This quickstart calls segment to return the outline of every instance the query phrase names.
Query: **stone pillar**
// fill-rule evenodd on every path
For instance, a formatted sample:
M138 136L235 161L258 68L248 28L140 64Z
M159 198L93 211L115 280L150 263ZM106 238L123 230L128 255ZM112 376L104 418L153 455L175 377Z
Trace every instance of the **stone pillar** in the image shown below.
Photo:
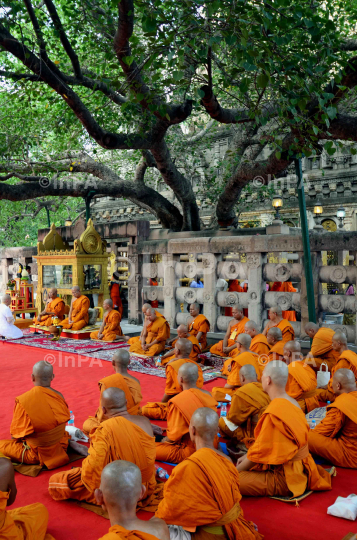
M267 262L267 254L261 253L247 253L246 257L248 270L248 318L257 323L258 327L262 329L264 318L264 296L266 283L263 279L263 264Z
M204 286L203 297L204 305L203 312L209 321L210 323L212 332L216 330L216 326L218 315L218 306L216 300L217 267L216 256L212 253L202 253L202 263L204 279Z
M174 256L171 254L162 254L162 259L164 278L164 315L171 328L176 327L176 311L180 310L176 309L176 288L175 265Z
M130 276L128 280L128 320L129 324L142 324L143 321L141 307L142 309L142 295L141 293L143 284L142 273L142 261L143 257L141 254L137 254L134 245L130 245L128 253L129 268Z

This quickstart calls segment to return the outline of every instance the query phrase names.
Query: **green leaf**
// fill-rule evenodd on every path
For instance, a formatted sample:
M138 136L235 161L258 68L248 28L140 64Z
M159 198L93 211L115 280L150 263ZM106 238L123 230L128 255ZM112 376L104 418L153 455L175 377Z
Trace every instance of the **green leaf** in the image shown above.
M261 88L265 88L268 85L269 81L269 76L265 74L259 74L257 78L257 86Z
M157 23L154 17L144 17L142 21L142 27L144 32L149 33L156 33L157 29Z
M129 66L133 63L134 59L134 57L130 56L127 56L123 57L123 59L124 63L128 65Z
M276 157L279 161L281 158L281 153L280 151L276 151L275 154Z

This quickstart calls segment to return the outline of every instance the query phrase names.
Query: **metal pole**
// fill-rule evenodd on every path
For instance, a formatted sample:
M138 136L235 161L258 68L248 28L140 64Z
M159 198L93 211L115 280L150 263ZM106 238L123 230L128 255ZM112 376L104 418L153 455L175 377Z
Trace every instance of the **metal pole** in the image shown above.
M301 223L304 259L304 266L306 282L307 296L309 321L316 323L316 316L312 267L308 227L306 209L306 203L304 189L301 158L294 158L296 172L298 183L297 188Z

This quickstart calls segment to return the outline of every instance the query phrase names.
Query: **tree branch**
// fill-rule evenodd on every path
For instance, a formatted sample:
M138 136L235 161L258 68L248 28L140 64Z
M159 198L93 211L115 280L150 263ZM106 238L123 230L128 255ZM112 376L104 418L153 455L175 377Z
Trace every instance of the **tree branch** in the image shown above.
M254 119L249 117L249 109L228 109L222 108L212 90L208 85L203 85L200 90L204 92L204 97L202 98L201 103L205 109L208 114L215 120L221 123L226 124L232 124L248 122L252 122Z

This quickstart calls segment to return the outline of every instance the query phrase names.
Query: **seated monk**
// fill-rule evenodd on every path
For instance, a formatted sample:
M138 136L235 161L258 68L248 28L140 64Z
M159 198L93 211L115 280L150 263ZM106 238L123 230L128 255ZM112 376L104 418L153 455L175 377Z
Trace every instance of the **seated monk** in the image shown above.
M106 299L103 303L104 315L102 324L99 330L91 333L90 336L91 339L100 340L109 342L118 341L122 341L119 336L123 336L122 330L120 325L121 317L119 311L113 309L113 301L110 299Z
M140 381L128 373L127 369L130 363L130 356L128 351L124 349L120 349L119 351L114 352L112 359L112 364L115 373L104 378L99 381L98 384L101 395L107 389L112 387L121 389L125 394L127 402L127 409L128 413L134 415L141 414L141 409L140 404L142 397ZM83 430L87 435L94 429L98 427L103 420L103 411L99 403L99 407L94 417L90 417L83 423Z
M336 398L333 404L328 405L326 416L313 430L309 432L308 439L309 448L312 453L322 457L334 465L346 468L357 469L357 389L355 375L351 370L341 368L335 372L332 382L333 391Z
M140 520L136 514L137 504L145 495L146 488L142 483L142 477L140 469L134 464L127 461L117 460L105 466L102 472L100 486L95 493L97 504L108 514L111 526L108 533L98 540L121 540L125 538L132 540L170 540L170 536L168 528L165 522L158 518L154 517L148 521Z
M240 473L240 489L243 496L264 496L299 497L307 490L319 491L331 489L331 478L328 472L316 464L309 452L308 443L308 434L309 428L304 414L296 401L287 394L285 390L289 373L287 365L280 361L272 361L265 367L262 377L263 390L268 393L271 402L262 415L255 430L255 441L250 447L246 456L239 459L237 463L237 468Z
M65 304L64 300L58 297L56 288L51 288L48 293L48 299L45 308L38 316L33 318L33 323L37 325L49 327L53 325L53 319L58 318L61 322L64 318L65 308Z
M165 420L167 417L167 407L168 401L178 394L182 392L178 377L179 368L184 364L191 363L198 366L198 377L197 386L202 389L204 382L202 368L195 362L189 358L192 343L186 339L179 339L175 345L175 359L169 362L166 367L166 381L165 392L161 402L150 402L142 408L142 414L150 418Z
M165 348L165 343L170 335L170 328L165 318L157 316L155 310L150 307L146 312L148 319L148 323L146 327L146 337L142 336L140 338L140 342L133 343L130 347L130 352L151 357L160 354Z
M129 345L136 344L140 344L143 339L145 341L147 334L147 326L150 322L147 315L147 311L151 309L151 305L149 303L145 303L142 307L143 321L143 328L139 336L135 336L130 338L128 336L124 336L124 338L127 342ZM164 318L162 314L156 310L155 311L157 317L162 317Z
M188 328L191 335L195 336L199 342L202 351L207 348L207 333L210 329L210 324L208 320L204 315L199 313L200 307L198 303L194 303L190 305L190 314L193 318L193 321L190 323Z
M244 438L254 438L254 430L262 413L270 402L270 398L264 391L261 383L258 382L256 370L254 366L250 364L246 364L241 367L239 371L240 387L236 389L232 397L231 406L227 416L219 418L219 426L221 433L234 441L234 443L242 443Z
M286 388L286 392L289 396L297 401L302 410L305 414L319 407L319 401L317 397L317 381L315 371L307 364L306 364L301 353L301 346L299 342L294 340L284 344L284 360L288 367L289 374Z
M335 330L323 327L319 329L318 325L312 322L308 322L305 326L305 332L312 340L311 350L307 357L308 359L312 359L315 361L310 364L314 369L319 370L322 362L327 363L330 372L336 364L339 357L339 353L333 349L332 341Z
M141 471L143 482L146 488L145 498L139 502L138 506L150 511L158 504L157 495L160 495L161 486L157 486L155 475L155 458L156 450L152 427L148 419L142 416L130 415L127 410L125 393L118 388L109 388L102 393L101 400L104 418L106 418L90 436L90 449L78 443L75 448L86 457L82 463L82 467L60 472L52 476L49 481L49 493L54 500L74 499L96 504L95 491L100 485L100 479L103 469L109 462L122 459L137 465Z
M267 323L263 331L263 335L267 336L267 333L270 328L276 327L280 329L282 333L282 338L283 342L288 342L286 341L294 340L295 336L294 330L291 324L287 320L283 319L282 314L282 309L278 306L270 308L269 315L270 320Z
M292 283L288 281L289 282L274 282L269 291L286 292L297 292L297 289L293 287ZM288 311L282 311L282 315L283 319L290 321L296 321L296 313L293 309Z
M284 361L284 346L285 342L282 339L282 333L279 327L274 327L269 329L267 333L267 339L268 343L271 348L267 356L265 355L260 356L260 360L262 365L263 365L274 360L279 360Z
M213 354L224 357L230 356L231 357L235 355L236 351L236 339L238 335L245 332L245 324L250 320L243 315L243 309L234 307L232 309L232 314L234 318L229 322L227 330L225 336L223 340L217 343L210 348L210 352Z
M232 364L226 368L230 371L228 376L226 385L223 387L214 387L212 390L212 394L218 402L223 402L231 401L225 396L227 395L232 397L235 391L240 385L239 373L240 369L243 365L250 364L254 366L258 375L258 379L260 380L260 372L259 357L250 351L251 337L247 334L244 333L237 336L236 340L237 346L237 354L232 358L226 361Z
M181 535L174 538L187 538L185 531L191 531L193 540L197 539L232 540L259 540L263 538L257 531L253 523L245 520L239 503L242 497L239 488L240 481L239 475L230 458L215 448L214 442L218 426L218 417L215 411L208 408L199 408L192 415L189 430L191 440L197 450L176 467L165 484L164 498L161 502L155 516L163 519L169 525L169 529L175 528Z
M164 355L161 359L161 365L163 366L167 364L171 360L175 358L175 354L174 347L178 339L187 339L191 342L193 346L189 358L194 361L198 362L198 355L202 352L198 341L196 337L192 335L188 332L188 327L185 325L180 325L177 329L177 335L178 337L173 340L170 340L170 345L173 345L173 348Z
M329 401L332 402L335 400L335 396L332 385L333 378L337 370L342 368L349 369L353 372L357 382L357 354L348 349L347 339L344 333L339 331L334 334L332 343L334 351L335 351L339 354L339 358L331 373L331 378L328 384L325 388L319 388L317 391L319 400L325 402Z
M54 540L52 536L46 533L49 515L47 509L43 504L36 503L23 507L10 510L6 510L7 506L11 505L16 501L17 490L14 475L14 470L11 461L0 454L0 538L4 540Z
M245 333L249 334L251 336L252 340L250 347L251 351L259 355L268 355L270 350L270 346L265 335L259 332L258 327L254 321L249 320L245 325L244 329Z
M81 289L77 286L72 287L72 299L69 313L68 318L64 319L59 325L66 329L76 330L80 330L85 327L88 323L89 319L88 310L90 306L90 302L87 296L81 294Z
M16 398L14 411L10 431L13 440L0 440L0 452L14 462L32 465L39 465L52 469L63 466L69 462L67 451L69 436L65 430L65 426L69 419L70 415L67 404L61 393L51 388L51 383L54 378L53 366L43 360L34 364L32 378L34 388Z
M191 418L194 411L201 407L208 407L216 412L217 406L217 402L208 391L202 389L197 387L198 373L198 368L197 364L191 363L185 363L180 368L178 374L178 379L182 392L170 400L168 404L167 419L167 435L162 441L156 443L156 460L174 463L179 463L196 451L194 445L190 439L189 432L189 427Z

